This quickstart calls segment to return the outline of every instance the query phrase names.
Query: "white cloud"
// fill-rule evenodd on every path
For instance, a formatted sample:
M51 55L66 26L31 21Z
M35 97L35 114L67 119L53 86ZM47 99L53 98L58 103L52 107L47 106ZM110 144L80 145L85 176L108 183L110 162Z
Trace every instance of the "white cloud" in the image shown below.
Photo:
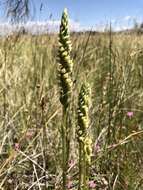
M135 23L136 22L140 24L143 20L141 17L133 16L128 16L130 15L123 17L115 19L112 20L115 22L111 22L113 27L111 27L115 30L113 31L119 31L133 28Z
M0 35L7 35L20 30L23 28L27 31L26 32L34 34L39 34L51 32L57 32L59 31L60 21L61 20L51 20L47 21L30 21L25 24L13 25L12 25L9 23L0 23ZM75 22L74 20L70 20L69 23L70 27L70 31L80 31L84 28L81 27L79 22Z
M26 32L34 34L40 34L44 33L57 32L59 31L60 21L61 20L50 20L46 21L30 21L25 24L13 25L6 23L1 22L0 25L0 35L7 35L12 33L16 31L20 31L23 27L26 31ZM142 19L141 18L137 18L130 16L127 16L117 19L116 18L111 20L112 29L115 31L117 31L129 29L133 27L136 20L139 23L141 23ZM85 31L89 30L96 31L105 31L105 29L109 29L109 23L111 22L100 22L96 24L91 27L87 26L83 26L78 22L71 19L69 22L70 27L70 31Z
M134 18L131 16L125 16L123 19L123 20L128 21L132 20Z

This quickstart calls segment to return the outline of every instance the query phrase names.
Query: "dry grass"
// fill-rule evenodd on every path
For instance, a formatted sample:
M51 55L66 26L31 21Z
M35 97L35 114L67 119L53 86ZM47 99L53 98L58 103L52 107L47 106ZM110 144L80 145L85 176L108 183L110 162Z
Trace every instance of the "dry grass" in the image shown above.
M60 131L62 110L59 100L59 96L56 76L57 74L57 46L58 40L56 35L38 36L26 36L14 36L0 39L0 189L9 190L18 189L22 190L27 189L46 189L55 189L60 190L62 173L61 168L61 144ZM72 36L73 49L72 54L74 62L75 87L73 91L74 97L73 104L75 109L73 115L72 124L74 128L76 124L77 95L83 81L86 77L92 88L92 105L90 111L90 125L93 142L93 147L92 164L90 168L90 180L96 182L96 189L121 190L143 190L143 176L143 143L142 139L143 133L143 66L143 36L131 35L120 35L100 34L95 35L85 34L78 35L76 34ZM75 161L73 165L69 165L68 174L73 185L72 190L77 189L78 183L78 169L77 141L74 135L71 143L72 147L70 154L71 162ZM129 116L129 112L133 112L133 116Z

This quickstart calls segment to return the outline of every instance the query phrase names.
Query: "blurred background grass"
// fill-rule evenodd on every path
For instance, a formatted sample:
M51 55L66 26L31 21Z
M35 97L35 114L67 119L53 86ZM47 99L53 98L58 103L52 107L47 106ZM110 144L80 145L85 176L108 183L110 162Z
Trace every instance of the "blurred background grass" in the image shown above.
M59 94L57 84L57 61L58 39L57 35L53 34L37 36L17 34L0 38L0 188L5 190L20 189L44 189L45 178L48 184L48 189L61 189L61 141L60 136L61 114L61 106L59 100ZM91 133L93 141L93 149L92 164L90 168L90 178L96 182L96 189L133 190L143 190L143 140L142 142L143 121L143 36L135 33L129 34L112 34L109 32L96 34L91 32L86 33L75 33L71 34L73 47L72 56L74 63L75 88L73 90L74 98L73 103L74 107L72 125L74 129L76 126L76 119L75 112L77 108L77 95L83 80L88 80L92 89L92 96L90 112L90 117ZM68 175L72 178L73 189L77 189L77 162L78 162L76 137L73 134L72 145L72 150L70 154L71 160L76 163L69 171Z

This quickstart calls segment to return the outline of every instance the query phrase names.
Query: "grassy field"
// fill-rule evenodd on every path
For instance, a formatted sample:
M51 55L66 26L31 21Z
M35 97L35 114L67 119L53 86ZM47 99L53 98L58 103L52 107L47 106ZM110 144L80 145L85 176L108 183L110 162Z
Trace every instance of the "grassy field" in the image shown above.
M72 48L71 56L73 60L73 75L74 83L72 91L72 108L70 111L71 125L70 151L67 172L67 189L78 190L78 144L76 132L77 122L78 94L83 81L90 83L91 93L89 115L90 125L88 133L92 140L92 149L91 162L88 173L89 177L88 185L89 189L104 190L143 190L143 36L135 34L112 34L109 32L101 34L94 34L90 33L76 34L71 34ZM22 190L55 189L60 190L62 186L62 147L61 130L62 106L59 100L59 89L57 79L57 72L58 36L55 34L36 36L24 35L15 35L1 38L0 41L0 189L5 190Z

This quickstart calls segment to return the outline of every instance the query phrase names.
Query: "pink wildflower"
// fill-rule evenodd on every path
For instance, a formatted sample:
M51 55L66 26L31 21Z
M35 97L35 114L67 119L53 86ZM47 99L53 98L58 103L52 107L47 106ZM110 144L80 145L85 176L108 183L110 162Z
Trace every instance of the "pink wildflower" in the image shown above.
M92 180L88 182L89 188L95 188L96 186L96 182L95 184L94 180Z
M73 184L71 180L70 179L67 183L67 188L70 189L71 189Z
M134 113L130 111L131 112L127 112L127 115L130 119L132 117Z
M15 143L14 146L14 147L17 152L20 148L20 144L19 143Z

